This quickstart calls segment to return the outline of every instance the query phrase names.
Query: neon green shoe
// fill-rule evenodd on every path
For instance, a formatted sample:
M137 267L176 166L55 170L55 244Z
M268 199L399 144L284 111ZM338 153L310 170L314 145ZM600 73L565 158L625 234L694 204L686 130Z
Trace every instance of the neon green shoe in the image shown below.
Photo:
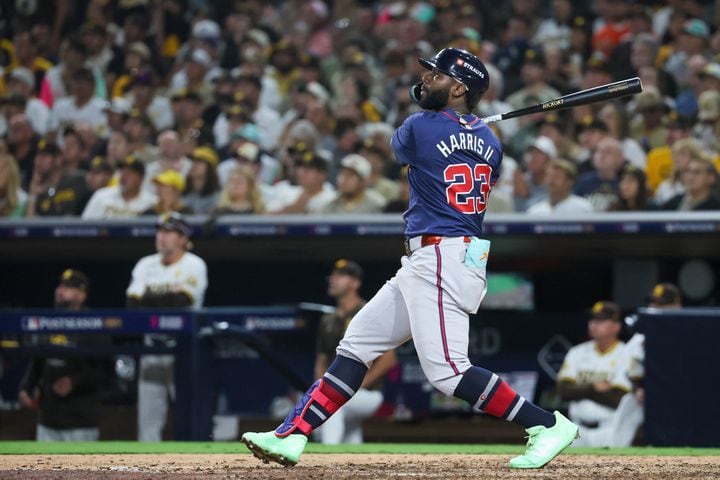
M274 431L268 432L247 432L243 434L241 440L255 456L265 463L272 461L287 467L294 466L298 461L308 441L308 437L301 434L292 434L284 438L277 437Z
M573 423L557 411L553 412L557 423L552 427L536 426L527 429L528 437L527 448L524 454L511 459L509 463L510 468L525 469L534 469L543 467L572 443L578 436L578 426Z

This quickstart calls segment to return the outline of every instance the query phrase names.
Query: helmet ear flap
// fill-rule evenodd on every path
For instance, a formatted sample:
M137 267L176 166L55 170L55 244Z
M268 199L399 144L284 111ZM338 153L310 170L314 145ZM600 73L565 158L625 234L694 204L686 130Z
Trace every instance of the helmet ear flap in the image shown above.
M419 104L421 93L422 82L418 82L417 84L411 86L409 92L410 98L417 104Z

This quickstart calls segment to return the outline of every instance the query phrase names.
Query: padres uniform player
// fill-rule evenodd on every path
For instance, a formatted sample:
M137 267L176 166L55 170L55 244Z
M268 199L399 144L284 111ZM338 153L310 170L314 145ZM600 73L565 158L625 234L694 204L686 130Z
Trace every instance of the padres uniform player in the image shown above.
M466 51L447 47L430 59L418 59L428 71L411 90L411 96L424 110L408 117L393 135L391 142L398 162L409 166L410 202L405 215L408 254L401 259L402 266L353 319L337 349L337 356L321 379L314 383L281 425L273 432L246 432L241 439L258 458L287 465L296 464L311 433L353 396L361 385L369 366L382 354L412 338L425 374L434 387L444 393L468 401L474 409L518 423L527 429L529 439L526 453L509 461L512 468L541 468L574 441L578 427L557 412L551 413L541 409L519 395L494 373L470 364L468 357L469 314L477 311L486 292L486 266L491 242L481 239L483 218L491 187L498 178L503 149L496 136L472 111L490 84L487 70L478 58Z
M628 416L637 408L637 403L630 392L631 386L628 376L628 358L625 344L618 339L622 324L619 307L614 302L602 301L596 303L592 308L588 329L591 340L575 346L568 351L558 376L558 388L561 398L569 401L569 417L579 425L581 437L574 446L591 446L602 447L631 445L638 422L628 422Z
M132 271L132 278L126 294L128 307L154 307L161 308L184 307L200 308L203 304L204 297L208 282L206 264L201 258L187 250L191 228L179 213L173 212L160 217L155 241L157 253L140 259ZM160 441L167 414L169 397L174 399L174 359L172 355L143 355L140 360L140 376L138 384L138 437L140 441ZM164 336L147 335L144 342L148 345L168 343L169 339Z

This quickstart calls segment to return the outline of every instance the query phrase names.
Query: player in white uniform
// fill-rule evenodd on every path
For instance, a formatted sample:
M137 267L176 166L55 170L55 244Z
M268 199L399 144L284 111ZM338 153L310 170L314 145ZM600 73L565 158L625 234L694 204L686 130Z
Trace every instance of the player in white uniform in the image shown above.
M203 305L204 296L208 284L206 263L199 256L187 251L192 227L177 213L173 212L160 217L155 240L157 253L141 258L133 269L131 282L127 290L127 301L128 307L180 308L184 307L199 308ZM140 376L138 386L138 437L140 441L160 441L167 414L169 397L174 399L174 357L170 355L143 355L140 360ZM147 335L144 342L148 345L162 344L167 345L171 340L164 336Z
M569 418L580 426L580 438L573 446L595 446L599 447L620 446L630 446L637 426L636 421L628 421L639 408L631 392L631 386L628 376L629 364L625 344L618 339L622 326L619 306L612 302L600 301L593 306L588 326L588 330L591 340L575 346L568 351L558 377L558 389L562 399L569 401Z

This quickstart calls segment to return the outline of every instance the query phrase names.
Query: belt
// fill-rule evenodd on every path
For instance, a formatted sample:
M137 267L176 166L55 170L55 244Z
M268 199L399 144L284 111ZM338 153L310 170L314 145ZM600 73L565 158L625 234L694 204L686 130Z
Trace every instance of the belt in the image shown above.
M417 249L431 245L437 245L441 243L448 244L455 244L470 243L471 236L447 237L436 235L422 235L420 236L416 236L405 240L405 246L406 254L409 255Z

